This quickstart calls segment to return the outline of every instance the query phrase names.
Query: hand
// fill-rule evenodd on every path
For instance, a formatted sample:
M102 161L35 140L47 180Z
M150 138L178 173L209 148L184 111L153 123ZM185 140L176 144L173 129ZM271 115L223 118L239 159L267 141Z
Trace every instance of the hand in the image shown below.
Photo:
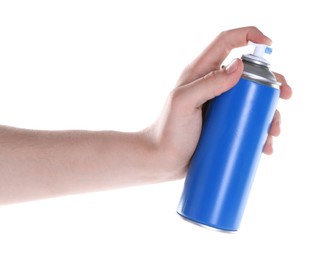
M177 178L184 176L188 166L190 158L194 152L199 139L202 125L202 107L205 102L217 96L233 87L241 77L243 70L243 64L241 60L237 59L231 62L227 67L221 68L222 63L233 48L244 46L250 41L258 43L270 45L272 41L255 27L245 27L231 30L220 33L212 43L184 70L177 83L176 87L170 94L163 111L154 125L150 128L159 148L165 170L169 172L174 173ZM264 153L271 154L273 150L272 145L272 137L280 135L280 113L276 111L264 149ZM277 80L282 83L280 98L289 99L292 93L291 89L282 75L275 73Z
M262 34L257 28L247 27L223 32L208 46L200 56L185 69L180 78L175 89L170 93L165 106L159 118L150 128L134 133L127 133L112 131L37 131L0 126L0 205L4 204L71 194L159 182L184 177L191 157L195 150L200 136L202 121L202 107L205 102L217 96L231 88L237 83L243 71L243 65L240 59L236 59L226 67L221 69L221 64L232 49L238 47L246 45L249 40L258 43L270 44L271 40ZM272 137L280 134L280 114L277 110L263 151L268 154L272 154ZM288 99L291 95L291 89L282 75L276 74L277 80L282 83L281 90L281 98Z

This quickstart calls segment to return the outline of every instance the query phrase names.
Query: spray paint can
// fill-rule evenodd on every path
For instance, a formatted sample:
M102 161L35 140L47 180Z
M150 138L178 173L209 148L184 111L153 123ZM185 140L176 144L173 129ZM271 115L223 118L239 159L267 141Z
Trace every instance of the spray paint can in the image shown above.
M200 225L227 231L236 231L239 227L249 193L275 111L280 92L279 88L280 84L269 69L270 63L262 57L266 53L270 54L272 49L266 45L250 43L256 46L253 54L243 55L244 72L238 83L233 88L219 96L209 101L208 108L204 120L200 139L195 152L191 160L177 212L187 220Z

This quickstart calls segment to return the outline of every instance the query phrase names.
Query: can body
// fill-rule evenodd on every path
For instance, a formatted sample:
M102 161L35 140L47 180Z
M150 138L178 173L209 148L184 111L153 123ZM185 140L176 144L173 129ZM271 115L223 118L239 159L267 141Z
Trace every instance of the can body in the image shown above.
M248 196L262 152L280 93L279 89L244 78L241 78L237 85L228 91L210 101L205 117L199 142L191 161L180 202L177 211L181 216L198 224L228 231L234 231L238 230Z

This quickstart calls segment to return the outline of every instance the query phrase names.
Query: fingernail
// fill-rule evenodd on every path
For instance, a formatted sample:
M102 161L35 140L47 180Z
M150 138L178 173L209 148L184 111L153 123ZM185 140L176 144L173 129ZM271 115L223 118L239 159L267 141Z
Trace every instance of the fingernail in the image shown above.
M279 128L280 128L281 124L281 119L279 118L276 123Z
M265 42L269 45L273 44L272 43L272 39L265 35L263 35L267 38L267 42Z
M266 153L271 154L272 154L273 148L273 139L270 135L267 139L267 141L265 145L266 145L266 151L269 151Z
M234 59L225 69L227 73L227 74L231 74L235 72L237 70L238 66L238 60L236 59Z

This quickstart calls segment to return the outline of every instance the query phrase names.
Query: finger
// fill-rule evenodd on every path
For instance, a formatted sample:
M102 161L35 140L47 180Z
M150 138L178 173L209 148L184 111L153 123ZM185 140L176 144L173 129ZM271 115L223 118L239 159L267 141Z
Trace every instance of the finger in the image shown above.
M273 152L273 139L271 135L270 134L267 138L266 142L263 149L263 153L265 153L267 155L271 155Z
M280 90L280 97L283 99L287 99L291 98L292 94L292 90L290 86L288 84L284 76L278 73L273 72L276 77L277 81L279 81L281 83Z
M228 90L236 84L239 80L243 71L243 64L240 59L236 59L223 69L222 69L208 73L207 75L188 84L179 88L175 88L176 102L180 103L180 108L186 111L191 111L188 109L195 109L199 108L207 101L215 97Z
M280 128L281 119L280 112L277 110L276 110L274 115L272 123L269 131L269 135L274 136L279 136L280 134L281 129Z
M219 69L222 63L233 48L244 46L247 45L248 41L264 44L270 45L272 41L259 30L255 27L244 27L242 28L234 29L222 32L215 39L196 59L195 61L190 64L187 70L187 77L182 80L179 85L185 84L205 75L209 73L210 71Z

